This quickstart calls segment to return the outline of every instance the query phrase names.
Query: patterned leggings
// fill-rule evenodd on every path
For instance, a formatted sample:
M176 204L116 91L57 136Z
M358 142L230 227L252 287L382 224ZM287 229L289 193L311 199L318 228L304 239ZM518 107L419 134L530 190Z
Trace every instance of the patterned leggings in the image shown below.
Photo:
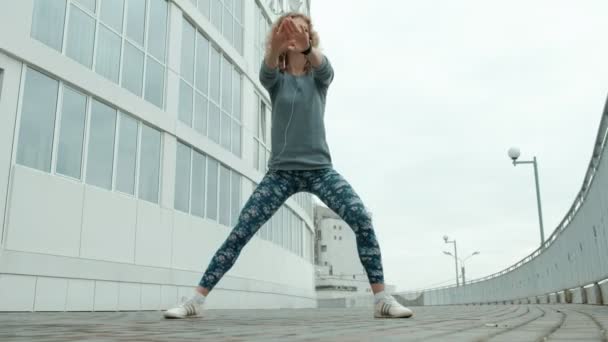
M360 260L366 271L370 284L377 284L384 283L380 249L372 225L372 221L361 200L347 181L332 168L317 170L303 171L272 170L268 172L250 197L240 213L238 222L226 240L213 257L199 284L201 286L211 290L234 264L242 249L264 223L269 220L282 204L292 195L302 191L310 192L318 197L332 210L336 213L349 225L356 235L357 247Z

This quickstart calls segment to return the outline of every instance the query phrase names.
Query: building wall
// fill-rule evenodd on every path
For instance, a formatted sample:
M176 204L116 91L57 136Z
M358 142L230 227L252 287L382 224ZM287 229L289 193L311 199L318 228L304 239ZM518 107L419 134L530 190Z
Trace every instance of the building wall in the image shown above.
M356 243L356 238L350 227L343 220L339 219L326 218L321 221L317 231L319 235L320 251L321 251L319 256L320 266L327 266L331 271L331 275L351 279L366 279L365 271L359 260Z
M315 208L315 222L316 236L315 240L316 288L320 307L342 305L331 302L331 299L349 297L358 297L365 298L372 294L367 275L358 255L356 237L350 226L335 213L326 207L317 204ZM395 285L385 284L385 291L391 293L395 291ZM361 303L371 303L366 298ZM329 303L323 300L330 300Z
M0 211L2 218L0 249L0 311L125 310L159 310L175 304L181 296L190 294L211 258L237 220L239 210L262 177L265 161L255 154L260 121L270 129L270 117L263 121L260 102L270 103L257 78L260 49L252 42L262 39L270 19L276 16L266 3L242 1L242 16L237 15L236 2L222 4L223 18L232 17L230 25L218 24L213 7L205 7L206 1L125 0L124 16L114 18L108 2L88 0L56 0L64 5L63 17L44 0L26 0L12 3L9 10L0 12ZM314 288L312 198L307 194L294 195L250 242L235 265L209 297L208 308L312 307L316 305ZM138 20L151 17L159 7L166 8L166 43L163 55L155 46L159 41L147 39L163 30L157 18L149 19L138 32ZM207 66L206 87L196 82L204 71L198 64ZM207 45L208 50L186 48L189 43ZM138 18L137 4L145 4L146 15ZM206 61L198 51L208 51Z

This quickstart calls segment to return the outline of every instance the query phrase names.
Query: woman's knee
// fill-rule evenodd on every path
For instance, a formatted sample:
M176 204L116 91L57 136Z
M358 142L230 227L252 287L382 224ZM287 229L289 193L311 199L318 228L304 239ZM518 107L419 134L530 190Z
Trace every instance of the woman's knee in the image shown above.
M354 206L348 208L345 213L345 221L355 229L356 228L367 227L371 227L372 223L372 219L370 213L362 206Z

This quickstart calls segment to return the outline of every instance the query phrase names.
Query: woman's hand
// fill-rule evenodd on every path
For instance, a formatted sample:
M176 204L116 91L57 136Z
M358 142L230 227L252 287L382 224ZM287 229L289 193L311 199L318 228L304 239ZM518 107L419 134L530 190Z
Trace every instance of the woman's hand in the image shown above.
M278 56L290 49L290 47L296 45L291 36L290 31L287 27L286 22L290 19L288 18L283 21L279 26L275 28L272 34L271 43L271 48L273 55Z
M306 29L298 25L290 18L286 18L283 22L281 26L284 26L284 29L287 33L292 43L288 47L288 51L293 51L302 52L308 49L310 44L311 44L309 34Z
M283 20L279 26L274 29L271 35L270 48L269 54L265 58L265 64L271 68L276 68L279 63L279 56L288 51L303 52L309 48L311 43L308 28L300 23L296 23L293 19L288 17ZM313 66L320 64L320 57L311 59Z

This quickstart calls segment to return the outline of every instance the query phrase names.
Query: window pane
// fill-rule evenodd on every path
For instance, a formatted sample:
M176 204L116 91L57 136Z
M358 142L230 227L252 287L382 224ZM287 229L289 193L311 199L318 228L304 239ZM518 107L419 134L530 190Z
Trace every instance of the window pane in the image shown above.
M291 251L292 247L292 242L291 244L293 234L291 225L292 221L291 215L289 212L288 219L288 224L287 228L285 232L285 248Z
M260 169L263 173L265 170L266 150L265 148L266 147L260 146L259 163L259 171Z
M159 203L160 162L161 152L161 132L145 125L142 125L142 132L140 158L139 177L139 181L138 198L155 203Z
M152 59L153 58L148 57L147 63L146 82L145 95L145 99L150 102L162 109L164 101L164 74L165 70L164 67Z
M125 46L123 58L122 83L122 86L126 89L139 96L142 94L144 61L144 53L136 47L125 41Z
M210 10L210 0L199 0L198 5L199 11L201 11L206 18L209 18Z
M126 33L127 37L133 40L138 43L143 47L144 43L144 39L145 11L145 0L128 0L127 24L127 28Z
M230 170L222 165L220 168L220 216L219 223L228 226L230 225L230 181L231 183L230 174Z
M223 34L226 39L230 42L232 43L233 41L233 35L232 28L233 20L231 14L228 9L227 7L224 8L223 25ZM230 1L225 1L226 4L230 3Z
M193 84L194 78L194 66L195 38L195 34L196 32L193 26L184 18L183 20L182 35L181 62L181 76L185 79L191 84Z
M232 113L232 104L231 100L232 100L231 94L232 90L232 66L228 60L222 57L222 101L221 106L222 110L229 112L227 113Z
M211 48L210 76L210 91L211 99L215 101L216 103L220 104L220 66L221 68L220 59L220 54L215 48Z
M222 114L221 133L221 145L228 150L230 150L231 138L231 122L232 122L228 114L224 113Z
M220 31L221 31L222 18L221 18L223 11L223 7L221 1L222 0L211 0L211 20L214 26Z
M261 106L260 127L260 138L265 145L268 141L267 132L267 120L268 108L264 102L263 101Z
M253 163L255 169L258 170L259 170L259 161L258 163L259 157L259 143L254 138L254 142L253 146L254 150Z
M191 167L191 148L179 142L177 145L175 190L175 209L188 213L189 210Z
M28 68L24 90L20 127L18 142L17 163L44 171L50 172L51 158L51 154L53 142L57 96L58 88L58 82L37 71Z
M281 243L284 248L288 248L288 244L289 232L289 212L286 208L284 211L283 220L283 226L282 233L283 231Z
M205 97L196 92L195 105L194 128L203 135L207 135L207 101Z
M260 138L260 118L262 111L263 113L262 107L264 103L260 101L260 97L256 94L255 97L256 101L255 103L260 105L258 106L257 107L257 114L253 116L255 121L254 126L254 137Z
M209 43L207 39L203 36L201 34L197 34L197 45L196 80L196 88L205 94L208 94L209 63Z
M211 158L207 158L208 170L207 186L206 217L217 221L217 204L218 196L217 198L218 186L218 162Z
M241 208L241 177L238 173L233 171L231 181L232 184L231 189L231 210L232 226L236 225Z
M73 5L72 5L70 13L67 42L66 55L77 61L88 68L92 67L93 50L95 30L95 20L84 12Z
M60 131L59 135L58 150L56 170L57 173L80 179L81 175L82 156L84 132L86 112L86 97L64 86Z
M235 24L234 29L234 42L233 44L237 50L242 56L243 54L243 27L239 24ZM260 63L259 63L255 65L260 65Z
M92 12L95 13L96 9L96 1L94 0L74 0L78 3Z
M123 11L124 7L124 0L102 0L101 5L101 14L100 12L101 21L118 32L122 34Z
M121 48L121 38L106 28L101 25L99 27L99 33L96 57L96 71L101 75L117 83L119 74L119 67Z
M210 139L219 144L220 140L220 111L217 106L210 102L209 105L209 118L208 135Z
M232 151L235 155L240 157L241 155L241 128L240 124L233 121L232 124Z
M61 51L63 39L63 32L65 16L66 2L65 0L48 1L49 0L34 0L34 6L31 31L31 36L52 48L58 51ZM5 4L3 9L8 10L7 5Z
M238 120L238 121L242 121L241 110L241 77L239 72L234 69L232 77L232 87L233 97L232 116Z
M236 19L241 23L243 23L243 5L242 1L244 0L235 0L234 3L234 7L235 7L234 11Z
M191 210L192 214L200 217L204 217L204 211L205 203L204 199L205 195L205 176L206 172L205 167L205 156L195 150L193 158L192 175L192 206Z
M100 102L93 100L91 114L91 118L88 147L87 168L87 172L86 183L102 187L111 190L112 180L116 117L116 110Z
M274 243L281 247L282 243L282 234L285 228L284 229L283 221L284 207L280 207L279 211L279 215L277 217L277 225L275 231L274 239Z
M154 25L148 25L148 52L164 63L165 62L166 48L167 17L167 0L149 0L150 8L149 23L154 23Z
M193 99L193 92L191 87L187 83L182 80L180 83L180 92L179 113L179 117L180 121L181 121L189 126L192 126L192 121Z
M135 191L135 175L137 148L138 122L134 119L122 113L120 116L119 132L118 147L116 162L117 162L116 171L116 189L122 192L134 195Z

